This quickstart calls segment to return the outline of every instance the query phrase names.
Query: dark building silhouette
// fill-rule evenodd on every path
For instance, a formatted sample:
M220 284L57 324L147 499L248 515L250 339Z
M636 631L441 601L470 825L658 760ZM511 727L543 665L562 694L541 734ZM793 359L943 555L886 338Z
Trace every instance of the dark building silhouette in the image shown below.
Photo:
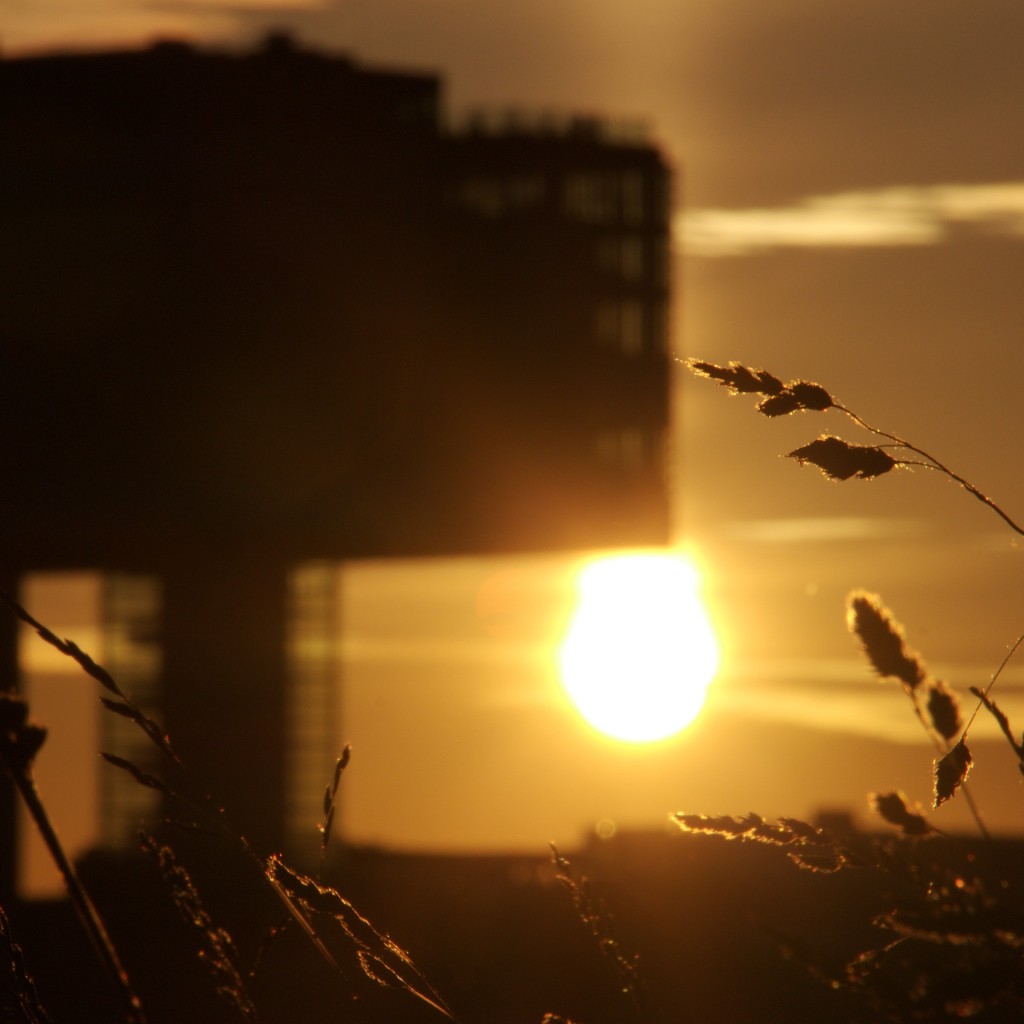
M262 850L283 844L290 777L324 767L292 764L332 690L326 657L295 641L322 634L334 596L319 562L354 558L659 544L668 540L666 481L669 168L657 148L595 120L483 119L454 130L443 127L440 80L434 75L364 69L344 58L308 52L277 36L252 55L205 52L172 42L141 51L0 60L0 330L4 362L0 380L0 573L11 592L28 572L71 569L101 570L109 580L105 620L121 641L125 670L160 713L177 744ZM6 680L16 673L14 624L6 622L1 646Z

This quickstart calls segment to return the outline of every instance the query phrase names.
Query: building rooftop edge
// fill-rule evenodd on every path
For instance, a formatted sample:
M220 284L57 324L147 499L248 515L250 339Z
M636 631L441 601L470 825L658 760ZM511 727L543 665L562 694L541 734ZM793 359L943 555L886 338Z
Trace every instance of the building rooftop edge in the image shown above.
M333 52L306 45L287 32L278 30L269 32L250 48L215 43L202 44L180 37L159 37L139 46L83 48L59 47L49 51L38 51L10 55L0 50L0 65L31 64L65 61L97 61L105 59L138 59L153 57L174 61L195 58L231 61L263 60L268 61L306 61L346 68L354 73L443 82L442 75L438 71L365 65L345 51ZM654 144L652 127L648 121L640 118L611 117L569 110L536 109L510 103L471 107L457 112L445 111L442 117L442 129L448 136L476 138L504 138L565 139L626 147L648 147Z

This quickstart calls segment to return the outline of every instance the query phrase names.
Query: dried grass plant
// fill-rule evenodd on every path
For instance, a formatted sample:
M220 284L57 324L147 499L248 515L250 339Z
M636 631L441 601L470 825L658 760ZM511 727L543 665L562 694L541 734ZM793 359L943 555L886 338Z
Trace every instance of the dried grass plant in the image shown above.
M982 709L993 716L1024 772L1024 746L990 693L1024 638L1018 636L984 688L969 687L976 703L966 718L949 683L933 678L921 656L909 646L902 627L877 595L857 590L848 595L847 622L875 675L898 684L936 751L930 767L934 809L955 798L967 801L981 837L981 853L944 833L898 791L868 794L871 808L895 831L895 837L839 833L787 818L771 824L753 814L741 819L677 812L673 818L684 831L765 844L783 850L797 867L828 872L865 868L884 873L895 895L894 908L875 920L886 939L837 970L807 961L810 971L833 986L858 993L875 1020L951 1022L967 1019L997 1023L1024 1019L1024 905L1002 864L966 781L974 760L967 743L971 728ZM827 432L787 454L800 464L815 466L832 481L871 480L898 469L925 469L944 475L997 515L1015 534L1024 532L999 504L923 448L894 433L874 427L817 383L798 379L785 383L770 371L733 362L725 366L691 358L686 364L695 375L717 382L732 393L757 396L757 411L768 418L801 413L837 413L880 440L877 444L858 444Z
M110 674L75 643L56 635L9 595L1 595L19 619L31 627L41 639L78 664L104 691L101 702L106 711L134 722L161 754L166 774L159 776L118 755L101 753L108 764L164 796L167 823L188 834L229 845L247 867L254 899L269 892L277 912L266 919L261 946L247 964L230 931L215 920L191 871L171 845L144 831L139 834L139 848L156 865L168 898L191 937L191 946L228 1018L256 1024L261 1020L260 979L286 931L306 944L306 960L318 961L333 979L333 997L318 1004L316 1016L303 1016L304 1024L342 1020L366 1023L410 1018L397 1007L372 1005L357 980L413 998L432 1018L458 1019L406 950L376 926L336 889L321 882L343 777L352 752L347 745L340 754L323 798L323 821L317 826L320 837L320 870L316 879L291 868L278 853L261 859L215 799L202 788L157 722L144 714ZM147 1024L145 1010L97 909L60 842L32 778L32 763L46 739L46 729L31 720L25 698L15 690L0 694L0 758L12 777L59 871L103 968L115 985L125 1024ZM580 923L614 971L626 1015L641 1024L648 1020L638 958L626 954L613 935L611 918L585 876L575 876L568 860L551 847L556 876L568 892ZM0 907L0 1020L5 1024L51 1024L5 914ZM570 1019L547 1013L543 1024L574 1024ZM189 1007L182 1006L179 1019L195 1019Z
M346 953L361 977L380 987L394 989L414 998L438 1016L454 1022L455 1017L406 952L335 890L288 867L277 853L263 860L231 822L223 807L198 784L158 723L144 714L109 673L72 641L58 637L12 597L3 595L7 605L47 643L74 661L104 689L103 708L134 723L160 752L168 775L160 777L119 756L107 753L101 755L112 767L129 773L138 784L159 791L177 815L170 823L194 835L204 835L232 847L251 868L251 882L271 895L279 912L265 923L268 939L288 928L305 940L311 957L319 961L335 979L336 994L349 1009L344 1019L367 1020L353 972L341 963ZM25 698L14 689L0 694L0 756L47 847L96 952L119 993L123 1020L129 1024L146 1024L145 1011L98 910L61 845L32 776L32 763L46 739L46 729L31 720ZM205 965L213 989L236 1017L253 1024L260 1018L252 990L263 960L264 949L251 966L244 966L230 932L213 920L192 876L171 847L142 832L139 847L157 864L169 897L193 935L196 956ZM0 954L4 985L0 992L0 1020L30 1024L47 1019L4 915L0 919ZM339 757L324 797L324 821L319 825L321 865L327 853L339 787L351 752L347 746ZM338 1004L324 1007L324 1019L337 1019Z

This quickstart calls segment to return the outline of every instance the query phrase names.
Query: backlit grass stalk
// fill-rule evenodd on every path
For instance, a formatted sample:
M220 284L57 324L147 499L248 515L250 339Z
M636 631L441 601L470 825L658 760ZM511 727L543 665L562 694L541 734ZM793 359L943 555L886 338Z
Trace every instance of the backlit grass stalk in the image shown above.
M247 838L230 821L226 812L207 792L199 803L181 794L162 780L118 756L104 752L103 757L113 766L129 773L141 785L155 789L200 817L212 818L216 831L238 847L310 942L317 953L356 998L346 974L316 928L313 917L325 915L328 904L332 909L329 915L356 948L356 955L363 974L374 982L389 987L395 985L450 1020L456 1019L404 950L377 929L337 892L292 871L275 855L264 861L252 848ZM40 638L79 664L85 672L100 683L113 697L100 698L107 710L132 720L179 770L189 771L158 724L144 714L118 686L112 676L72 641L58 637L7 594L0 592L0 597L8 603L20 619L34 628ZM325 821L322 827L322 855L326 852L338 787L351 751L347 747L336 764L333 782L325 794ZM112 963L117 964L114 947L106 940ZM130 1019L132 1024L144 1024L141 1016ZM93 915L103 935L101 923L93 910ZM308 898L310 892L318 894L315 901ZM201 826L185 826L204 832Z
M848 597L848 626L857 637L866 656L879 677L897 679L910 700L915 715L940 756L935 765L935 807L939 806L961 789L980 833L991 844L991 837L965 781L973 760L965 743L970 722L964 727L956 697L944 682L931 678L920 655L907 646L902 628L876 595L857 590ZM922 706L921 691L927 691L927 704Z
M898 460L900 465L906 467L918 466L940 472L961 486L974 497L993 511L1017 534L1024 536L1024 529L1007 514L1004 509L965 478L950 469L933 455L903 438L875 427L865 421L856 413L840 403L834 402L834 408L848 416L852 421L875 435L891 441L897 446L919 455L925 461L905 460Z
M320 849L320 860L318 877L322 877L326 862L327 851L330 840L337 804L337 797L342 775L349 762L351 755L351 746L346 744L336 762L333 774L332 783L326 786L323 801L324 820L318 827L321 836Z
M802 463L811 462L832 479L873 478L898 467L910 468L917 466L937 471L956 483L998 515L1016 534L1024 536L1024 530L1001 507L967 479L953 471L929 452L900 436L873 426L850 408L835 400L827 389L816 383L800 380L786 383L766 370L748 368L735 361L725 367L697 359L687 359L682 362L694 373L715 380L734 394L757 394L763 397L756 410L772 418L797 412L837 410L866 431L893 443L890 445L855 445L827 434L787 455ZM891 446L918 455L920 460L893 458L887 451Z
M4 994L0 1005L0 1018L4 1021L18 1019L24 1024L51 1024L49 1016L42 1005L33 980L27 971L21 948L14 939L5 911L0 906L0 993ZM17 1007L16 1017L9 1016Z
M831 435L824 435L787 454L801 464L813 464L832 480L872 479L896 468L922 467L942 473L994 512L1018 535L1024 535L1024 529L995 502L974 485L922 448L893 433L873 426L848 407L836 401L827 389L816 383L800 380L785 383L769 371L749 368L735 361L726 366L689 358L684 364L695 374L714 380L734 394L752 394L762 396L756 410L770 418L798 412L824 412L835 408L861 428L892 443L888 445L856 445ZM962 786L973 761L966 744L967 733L982 705L994 714L1024 768L1024 743L1018 744L1003 716L989 696L992 687L1009 658L1021 646L1022 638L1018 640L984 691L972 690L979 702L955 743L949 744L953 736L943 736L948 748L935 765L935 806L941 804ZM889 452L890 447L918 455L921 460L894 458ZM915 711L928 728L913 691L916 684L905 682L914 701ZM967 791L964 795L983 833L987 834Z
M557 872L556 878L569 892L579 921L590 934L602 955L607 959L615 973L621 994L628 1002L635 1020L645 1022L649 1020L646 986L640 970L639 954L628 955L615 937L611 918L603 903L595 899L587 876L576 877L570 863L552 842L550 846L552 862Z
M159 844L151 835L145 834L141 837L141 847L155 862L183 921L191 929L197 940L198 953L213 978L217 995L236 1011L247 1024L257 1024L256 1008L247 990L239 963L238 953L231 935L225 929L214 924L190 875L168 846Z
M145 1024L145 1014L97 909L79 879L61 843L36 786L31 767L36 754L45 740L46 731L28 719L27 705L21 697L8 693L0 696L0 755L55 865L97 956L115 985L127 1020L131 1024Z

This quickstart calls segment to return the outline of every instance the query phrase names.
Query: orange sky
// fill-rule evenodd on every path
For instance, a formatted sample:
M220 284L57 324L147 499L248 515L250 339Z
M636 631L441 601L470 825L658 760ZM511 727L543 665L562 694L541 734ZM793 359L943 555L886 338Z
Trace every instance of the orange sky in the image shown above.
M500 103L603 112L648 120L681 171L674 347L679 355L766 366L780 376L816 379L872 422L916 440L1024 518L1024 480L1019 473L1024 309L1024 61L1024 7L1016 0L938 0L923 7L871 0L824 5L816 0L598 3L515 0L495 6L460 0L307 1L295 5L145 4L43 0L3 13L3 51L139 42L164 33L246 45L271 26L287 25L309 44L347 51L368 62L441 71L453 109ZM471 611L491 567L449 567L442 589L432 571L353 569L351 613L389 640L388 657L365 657L347 676L345 736L356 745L347 822L356 838L414 845L504 844L540 849L548 839L570 842L597 817L659 822L669 810L808 814L825 803L862 805L867 789L899 787L926 801L928 750L891 742L905 707L862 673L843 623L843 597L856 586L880 591L934 669L957 687L983 683L1023 625L1021 547L991 513L936 475L906 474L836 486L778 456L821 432L845 428L833 415L769 422L710 383L679 375L677 384L678 528L706 568L708 598L727 647L727 670L704 717L680 739L645 752L624 750L574 730L537 665L495 644ZM1022 793L1000 746L981 744L974 784L995 828L1019 825ZM406 657L416 637L387 633L397 623L416 623L433 655ZM444 607L449 619L429 624L424 612ZM1010 714L1019 673L1005 680Z
M683 733L659 743L635 746L603 738L583 722L560 686L556 654L572 610L574 578L586 555L355 563L340 570L341 700L337 735L353 746L339 822L350 841L416 850L541 850L550 839L569 849L593 827L660 828L671 810L812 817L820 810L842 808L867 821L866 794L899 787L913 801L929 804L932 751L898 685L873 680L843 624L843 604L851 578L897 592L906 572L896 554L906 540L889 520L806 519L798 535L834 532L813 543L786 536L793 523L762 523L707 545L698 557L705 575L703 592L723 649L723 665L703 713ZM73 850L97 836L88 815L99 765L94 738L83 742L82 723L100 719L94 684L35 637L25 636L24 665L45 675L30 695L35 712L51 728L39 760L37 776L60 832ZM1014 628L1012 610L993 623L971 618L977 642L960 646L913 610L895 606L930 669L962 691L971 681L984 684L999 658L980 655L981 648L1001 653L1003 628ZM1013 759L986 716L973 727L971 745L978 762L970 783L990 829L1019 832L1022 794ZM78 578L62 602L33 585L23 597L59 634L72 636L101 659L95 581ZM1024 721L1024 665L1011 667L999 683L998 700L1014 721ZM971 827L963 802L953 801L933 817L946 830ZM978 552L977 574L989 572L999 553ZM921 587L945 586L946 571L938 570ZM941 547L934 534L916 541L933 551ZM950 573L970 582L973 576L953 564ZM962 594L967 608L977 593Z

